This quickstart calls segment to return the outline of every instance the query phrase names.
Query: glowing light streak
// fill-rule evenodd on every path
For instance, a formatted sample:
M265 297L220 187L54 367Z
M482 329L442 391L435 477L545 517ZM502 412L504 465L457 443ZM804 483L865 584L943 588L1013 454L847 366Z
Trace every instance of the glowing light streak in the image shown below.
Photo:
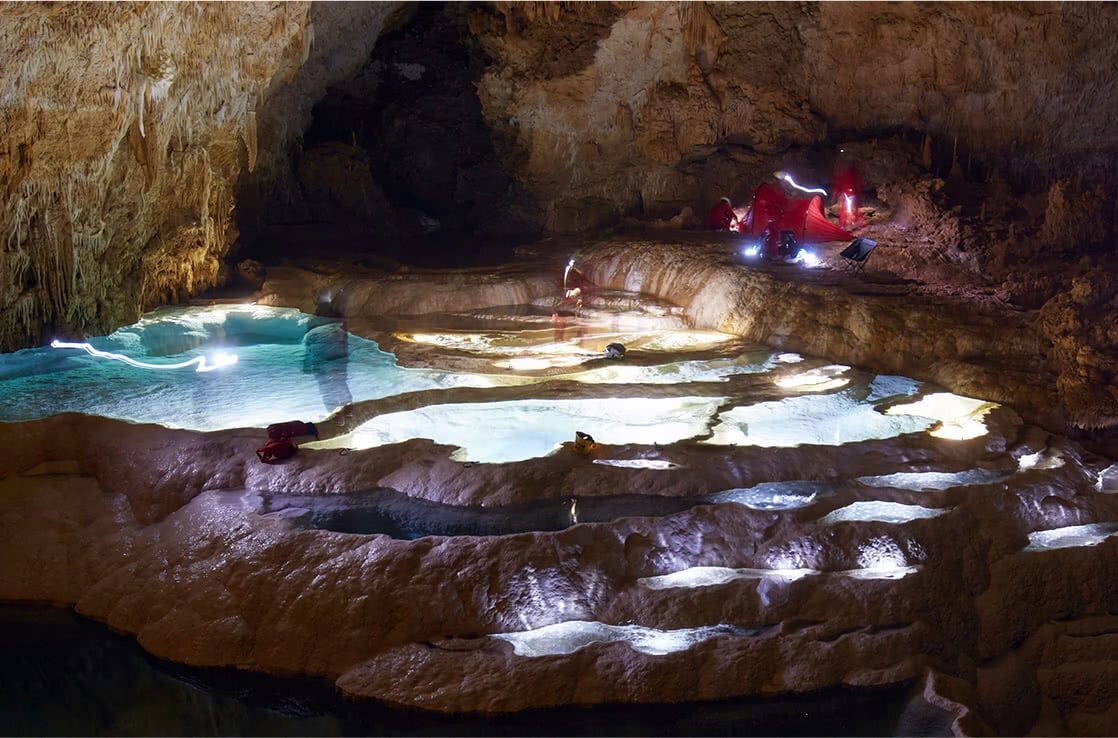
M567 264L564 271L563 284L563 288L565 292L567 289L567 283L568 277L570 270L574 267L575 263L575 259L571 258Z
M741 253L743 257L750 258L755 258L759 256L761 249L759 244L755 243L750 243L743 246Z
M201 356L182 362L171 364L155 364L139 361L130 357L120 354L98 350L88 343L63 342L56 339L49 344L54 348L61 349L80 349L97 358L103 358L119 361L135 367L156 370L174 370L196 365L195 372L208 372L227 367L237 363L237 355L229 352L218 352L212 355L211 363L207 362L208 356Z
M820 188L807 188L798 184L788 172L777 172L776 177L784 181L796 189L808 193L819 194L823 196L827 196L827 190Z

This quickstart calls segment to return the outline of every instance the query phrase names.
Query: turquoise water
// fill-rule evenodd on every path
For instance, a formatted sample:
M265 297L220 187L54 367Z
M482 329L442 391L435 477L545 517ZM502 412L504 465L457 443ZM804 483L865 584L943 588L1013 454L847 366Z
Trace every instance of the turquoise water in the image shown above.
M320 420L341 405L405 392L444 387L487 384L484 377L399 367L393 355L380 350L375 342L347 333L339 321L310 315L291 309L243 305L232 306L160 309L107 336L87 339L91 347L161 367L204 356L236 354L237 363L205 373L192 367L165 370L137 367L120 361L91 356L81 349L42 347L0 355L0 420L9 422L36 419L68 411L198 430L262 426L291 419Z
M551 381L569 384L542 390L542 397L507 399L498 389L480 402L440 402L435 394L422 406L378 415L347 434L310 447L366 448L423 438L454 447L453 459L464 462L503 463L548 456L580 430L604 444L669 445L686 441L725 445L775 447L836 445L926 431L953 414L963 417L972 410L948 394L905 412L902 404L935 388L903 377L881 376L788 353L758 351L730 341L729 335L698 331L649 329L578 336L566 341L552 341L551 330L484 330L411 334L412 341L425 344L456 371L402 367L375 342L349 333L341 321L283 308L249 305L162 308L107 336L78 341L0 355L0 421L17 422L73 412L202 431L263 426L289 420L319 421L344 405L414 392L462 387L495 388ZM621 336L632 349L624 362L603 359L601 347ZM671 385L691 385L697 392L685 395Z

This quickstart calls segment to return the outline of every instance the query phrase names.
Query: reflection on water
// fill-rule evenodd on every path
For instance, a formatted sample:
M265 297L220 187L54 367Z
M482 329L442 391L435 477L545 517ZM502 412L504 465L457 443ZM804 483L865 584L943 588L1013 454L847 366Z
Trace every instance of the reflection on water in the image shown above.
M670 444L680 442L771 447L838 445L926 431L951 438L970 438L987 431L982 419L994 405L945 393L902 377L876 376L849 367L756 349L721 333L673 328L635 309L630 315L604 314L598 322L579 319L586 332L557 338L529 320L508 331L487 327L485 316L457 316L478 326L472 331L394 333L397 347L407 347L419 364L447 369L403 368L375 342L351 334L326 296L312 315L289 309L251 305L163 308L110 335L89 340L95 348L145 362L143 367L92 356L74 349L36 348L0 356L0 421L30 420L70 411L200 430L261 426L296 419L313 422L354 403L418 392L402 409L378 414L347 433L309 446L365 448L424 438L455 447L454 460L498 464L548 455L580 430L604 444ZM195 357L234 353L238 361L215 371L202 373L169 367ZM546 385L537 397L525 397L523 386L550 381L580 386ZM624 360L602 354L611 341L627 344ZM465 387L479 389L464 398L439 391Z
M149 657L131 638L113 634L104 626L76 617L70 610L0 605L0 715L0 733L7 735L196 735L419 736L580 735L835 735L951 735L949 715L927 703L909 686L861 690L837 690L790 699L745 699L673 705L614 705L602 707L536 710L509 716L453 716L386 708L376 704L345 701L325 681L275 678L223 669L192 669Z
M353 403L348 381L349 335L342 322L331 322L312 329L305 335L304 344L303 371L316 379L321 395L325 412L330 413Z
M88 339L95 348L162 365L222 351L237 354L237 363L208 373L197 373L190 368L164 371L140 368L117 361L97 358L79 350L44 347L0 355L0 421L30 420L70 411L200 430L266 425L292 419L319 420L340 404L426 389L461 386L491 386L494 382L481 376L397 367L394 355L381 351L375 342L348 334L336 319L305 314L296 310L252 305L234 305L217 307L165 308L150 313L137 323L106 336Z

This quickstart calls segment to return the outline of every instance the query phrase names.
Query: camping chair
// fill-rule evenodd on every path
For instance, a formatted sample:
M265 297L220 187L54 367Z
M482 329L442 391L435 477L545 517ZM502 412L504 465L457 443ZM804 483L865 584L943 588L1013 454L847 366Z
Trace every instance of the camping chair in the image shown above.
M859 271L863 270L870 254L876 246L876 242L868 238L862 237L857 237L845 248L839 254L844 258L847 268L851 268L855 271Z

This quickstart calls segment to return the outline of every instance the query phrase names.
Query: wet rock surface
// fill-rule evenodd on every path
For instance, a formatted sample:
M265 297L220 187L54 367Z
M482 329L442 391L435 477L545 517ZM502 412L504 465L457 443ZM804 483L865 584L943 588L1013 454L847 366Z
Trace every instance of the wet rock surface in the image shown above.
M349 695L438 711L500 711L615 701L649 703L808 692L838 686L880 686L927 679L926 700L955 715L959 732L1071 732L1108 726L1112 694L1089 676L1106 669L1110 569L1118 565L1118 509L1109 493L1111 462L1000 407L983 414L984 432L965 441L931 435L939 423L891 437L824 445L601 444L589 457L566 445L548 456L504 463L455 462L452 448L420 439L342 452L306 446L284 465L264 466L253 457L262 431L250 428L200 433L71 414L0 426L0 440L10 452L0 459L0 596L8 600L61 602L136 637L151 652L186 663L329 676ZM705 503L587 523L570 507L567 528L502 535L434 535L411 539L308 527L298 511L269 504L292 494L344 506L347 493L369 488L499 514L501 506L582 500L633 491L678 502L706 495ZM320 424L323 440L342 443L357 422L436 403L579 396L597 398L722 394L760 385L753 375L686 385L590 384L544 375L527 384L438 389L356 405L346 425L337 417ZM725 253L693 245L685 253L658 246L664 264L688 258L693 278L678 278L675 298L743 280L706 314L686 306L670 320L742 320L738 296L780 276L719 263ZM473 336L467 316L488 289L515 293L517 278L510 285L458 289L456 308L435 294L426 329L459 338ZM431 366L456 355L475 371L513 326L533 325L529 313L505 316L486 342L413 351L412 359ZM582 255L586 273L608 285L612 274L635 276L649 248L602 244ZM780 292L784 304L828 294L810 279ZM842 376L810 362L784 372L820 383ZM274 297L312 290L293 270L272 285ZM603 459L644 460L669 458L675 466L626 468L593 463ZM666 274L649 267L638 286L655 293ZM417 318L379 331L407 336L423 322ZM634 342L625 359L640 369L646 350ZM918 313L921 295L891 295ZM364 301L360 280L350 275L350 299ZM821 401L842 388L807 392ZM597 319L593 299L583 320ZM627 304L604 291L607 304Z

